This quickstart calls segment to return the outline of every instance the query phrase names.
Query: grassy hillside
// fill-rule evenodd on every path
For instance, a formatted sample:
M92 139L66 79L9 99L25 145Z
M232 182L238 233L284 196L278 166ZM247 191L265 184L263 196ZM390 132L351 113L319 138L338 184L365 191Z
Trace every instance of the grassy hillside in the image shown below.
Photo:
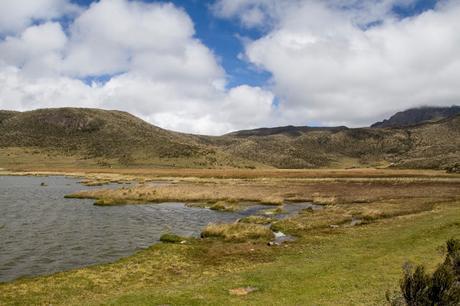
M127 167L238 168L270 167L283 168L308 168L331 167L339 168L389 166L408 168L424 168L443 169L460 161L460 115L436 122L401 128L362 128L352 129L344 127L326 128L296 127L284 127L237 132L218 137L201 136L178 133L162 129L124 112L93 109L62 108L38 110L27 112L0 112L0 168L26 168L39 165L46 167Z
M232 155L251 160L255 160L281 168L343 167L378 166L393 166L413 168L444 168L460 160L460 115L439 122L423 124L406 128L379 129L373 128L364 128L350 129L342 127L332 128L320 128L290 127L237 132L225 136L228 140L227 144L220 141L219 145Z
M93 165L101 167L107 166L159 166L206 167L232 165L240 165L240 163L223 153L201 144L196 141L193 136L169 131L154 126L140 119L125 112L90 109L60 108L62 109L46 109L20 113L12 113L2 112L0 124L3 133L0 134L0 146L6 163L9 154L10 160L17 159L19 164L22 160L40 163L59 163L70 164L75 163Z

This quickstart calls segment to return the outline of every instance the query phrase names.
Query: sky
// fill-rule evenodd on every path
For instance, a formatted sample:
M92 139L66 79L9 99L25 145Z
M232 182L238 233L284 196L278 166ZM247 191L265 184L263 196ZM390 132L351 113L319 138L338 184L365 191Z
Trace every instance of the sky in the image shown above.
M92 107L127 111L163 128L190 133L218 135L236 130L286 125L333 126L344 125L352 127L365 126L408 108L424 106L451 106L460 102L460 0L168 0L1 0L0 5L0 108L20 111L52 107Z

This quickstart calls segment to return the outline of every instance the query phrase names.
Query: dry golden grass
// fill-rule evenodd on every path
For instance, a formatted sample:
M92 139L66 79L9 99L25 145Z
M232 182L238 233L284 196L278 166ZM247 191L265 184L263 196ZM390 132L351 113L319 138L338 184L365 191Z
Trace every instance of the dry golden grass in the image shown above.
M215 203L221 201L228 203L249 202L257 202L276 205L281 205L285 202L311 202L328 205L353 203L368 203L385 200L419 198L442 198L455 199L460 197L460 181L454 180L408 180L404 181L387 179L378 181L373 180L353 181L308 181L293 179L269 179L262 180L230 179L209 179L177 180L159 184L146 182L129 188L92 190L75 193L71 197L96 199L100 205L124 204L129 203L166 202L204 202Z
M260 216L252 215L254 216L249 216L241 219L241 220L238 221L241 223L248 223L266 225L272 223L275 219L268 217L264 216Z
M443 199L427 197L428 198L396 199L365 203L351 203L336 205L328 205L325 209L316 211L306 210L291 218L278 221L272 224L272 229L298 235L303 232L325 228L350 227L350 226L366 224L377 220L407 215L411 215L434 210L436 208L435 204L441 203ZM356 223L351 223L354 219Z
M215 203L209 208L212 210L221 211L234 212L240 210L241 206L236 203L232 203L224 201L219 201Z
M241 178L245 179L260 178L295 178L299 179L304 178L412 178L450 178L455 177L460 178L460 174L448 174L444 171L434 170L413 170L391 169L360 168L354 169L303 169L293 170L268 168L256 169L237 169L233 168L223 169L158 168L130 168L70 167L38 167L32 163L30 165L21 167L7 166L1 166L10 171L34 173L39 173L78 174L86 176L95 175L123 175L132 177L143 178L175 177L186 178L196 177L199 178Z
M268 228L264 226L258 224L240 223L235 223L231 224L208 224L202 232L202 237L207 238L222 238L226 241L236 241L259 240L269 240L274 237L272 231Z

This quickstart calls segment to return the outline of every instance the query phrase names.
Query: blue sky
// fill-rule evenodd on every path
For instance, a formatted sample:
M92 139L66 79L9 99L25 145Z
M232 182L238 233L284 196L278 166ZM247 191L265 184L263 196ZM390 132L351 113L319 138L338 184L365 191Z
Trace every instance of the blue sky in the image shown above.
M176 0L169 1L139 0L33 0L19 7L14 0L2 0L0 4L0 109L26 110L49 107L89 107L124 110L163 128L185 132L217 135L236 130L283 125L348 126L366 126L405 109L427 105L446 107L460 102L460 42L457 37L460 32L460 2L456 0ZM142 3L161 3L166 5L143 5Z
M169 1L147 0L142 0L145 2L172 2L177 6L183 8L192 19L194 23L197 37L217 55L228 76L229 87L245 84L253 86L265 86L269 80L271 76L270 72L255 68L254 66L237 57L245 52L240 37L246 37L252 39L257 39L263 36L266 31L257 27L253 28L248 28L243 26L235 20L218 18L211 12L210 7L214 2L213 0L175 0ZM419 14L429 9L433 9L436 4L437 0L418 0L415 4L408 6L394 6L394 13L403 18ZM96 0L73 0L73 2L86 7ZM100 77L99 80L106 80L106 77Z
M144 2L172 2L177 6L184 9L194 22L197 38L201 40L204 44L214 51L228 75L228 86L231 87L246 84L253 86L264 86L270 78L269 72L258 69L239 59L238 55L245 52L239 36L246 37L252 39L260 38L264 34L263 30L256 28L249 29L242 26L237 22L220 18L216 18L211 12L210 7L214 1L204 0L178 0L168 1L144 0ZM96 1L90 0L74 0L73 2L83 6L87 6Z

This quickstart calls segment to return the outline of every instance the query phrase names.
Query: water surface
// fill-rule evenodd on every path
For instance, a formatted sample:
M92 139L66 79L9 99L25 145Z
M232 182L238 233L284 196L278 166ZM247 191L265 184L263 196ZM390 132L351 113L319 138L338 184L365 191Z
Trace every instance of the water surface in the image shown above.
M201 208L188 207L181 203L150 204L103 207L93 205L94 200L65 199L64 195L81 190L102 187L87 187L79 184L78 179L63 177L0 176L0 282L10 281L22 276L42 275L95 264L111 262L154 244L163 233L170 232L185 236L198 236L202 228L211 222L232 222L242 217L256 213L268 207L261 205L255 205L242 212L219 212ZM101 188L121 187L116 185L109 185ZM304 206L296 206L298 211Z

